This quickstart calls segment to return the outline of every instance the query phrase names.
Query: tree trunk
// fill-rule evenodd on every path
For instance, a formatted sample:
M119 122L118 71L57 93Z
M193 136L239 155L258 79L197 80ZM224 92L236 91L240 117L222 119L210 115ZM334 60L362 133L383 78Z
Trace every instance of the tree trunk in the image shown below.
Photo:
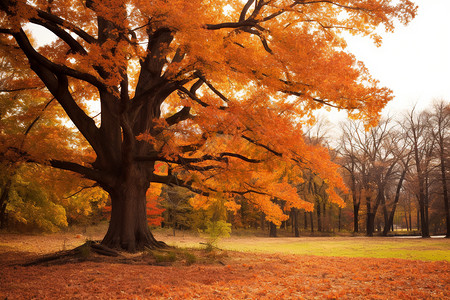
M429 182L428 173L427 176L425 178L425 187L424 192L425 190L424 205L424 214L425 222L423 225L425 228L426 229L422 231L422 237L426 238L430 237L429 220Z
M367 236L368 236L372 237L374 232L375 222L375 214L372 212L368 212L367 215Z
M359 224L358 226L359 221L359 217L360 203L358 202L359 203L354 203L353 207L354 213L354 232L357 233L359 232Z
M439 149L440 166L441 178L443 190L443 197L445 210L446 222L446 238L450 238L450 215L449 200L447 184L446 169L445 159L444 152L445 152L444 145L444 138L442 134L443 133L440 129L439 140Z
M265 214L261 212L260 217L260 224L261 230L265 230Z
M420 208L417 208L417 230L420 231Z
M427 214L427 210L424 204L422 203L419 204L420 208L420 224L422 236L422 238L428 238L430 237L429 228L428 219L426 215Z
M11 187L12 181L11 179L8 179L6 183L3 187L2 192L0 196L0 227L1 229L6 228L6 209L9 193Z
M410 231L408 222L408 218L406 210L405 211L405 215L404 216L405 218L405 222L407 231Z
M292 212L293 216L293 223L294 233L295 237L299 237L300 236L299 231L299 212L297 208L293 208Z
M308 224L307 216L307 212L305 210L304 215L304 226L305 232L307 230Z
M330 231L329 224L329 218L327 217L327 213L329 213L326 208L326 204L325 200L323 204L322 219L322 231Z
M269 228L270 228L269 232L269 236L272 237L277 237L277 229L276 225L272 222L268 223L270 224Z
M322 231L322 227L321 212L321 206L319 202L317 202L317 221L318 229L317 227L318 232L321 232Z
M386 200L384 197L382 200L383 212L384 225L383 230L387 228L387 231L389 231L389 228L392 227L389 223L389 215L387 207Z
M7 226L7 222L6 207L6 203L5 203L1 205L0 210L0 229L5 229Z
M376 217L372 214L371 199L370 197L366 196L366 205L367 209L366 216L366 235L369 236L373 236L374 228L374 217Z
M385 225L383 232L383 236L387 236L387 234L389 230L389 228L393 226L393 221L398 201L399 201L400 195L400 191L405 177L407 172L407 168L405 167L398 182L395 196L393 206L386 224ZM406 215L406 210L405 212L405 217Z
M311 229L311 233L314 233L314 225L313 216L313 212L308 213L310 214L310 219Z
M102 242L102 244L114 249L122 249L131 252L142 250L146 247L151 248L161 248L167 246L165 243L156 241L151 232L147 223L146 206L146 194L149 184L141 173L137 167L131 167L124 179L110 192L112 207L110 224L107 232Z
M446 176L445 163L444 165L445 160L442 154L441 155L441 177L443 189L443 195L445 211L446 221L446 230L447 230L446 234L446 238L450 238L450 214L449 199L447 185L447 180Z
M419 204L420 222L420 226L421 234L423 238L427 238L430 237L429 230L426 202L425 185L425 180L419 180L419 195L418 200Z
M342 209L343 208L339 207L338 220L338 230L340 233L341 229L341 223L342 213Z

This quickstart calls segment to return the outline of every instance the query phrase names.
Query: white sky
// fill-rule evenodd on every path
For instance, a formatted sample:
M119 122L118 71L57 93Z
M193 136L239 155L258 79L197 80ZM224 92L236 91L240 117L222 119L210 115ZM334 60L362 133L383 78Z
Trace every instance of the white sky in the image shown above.
M409 109L417 102L417 109L421 110L429 106L430 102L436 99L444 99L450 103L450 0L414 0L419 7L416 18L407 26L398 26L393 33L383 33L383 45L378 48L368 39L355 38L349 41L348 50L354 54L359 60L363 61L373 77L379 80L381 84L393 90L395 99L389 103L382 114L393 114Z

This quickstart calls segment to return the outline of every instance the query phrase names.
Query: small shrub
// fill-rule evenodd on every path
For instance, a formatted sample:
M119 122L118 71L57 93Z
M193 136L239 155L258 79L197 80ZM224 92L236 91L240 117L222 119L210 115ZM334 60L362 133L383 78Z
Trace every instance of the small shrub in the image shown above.
M149 255L155 259L156 263L167 263L174 262L177 260L177 256L175 252L173 251L162 251L148 250L147 252Z
M231 232L231 224L223 220L218 220L220 221L210 221L207 223L207 227L205 231L209 236L208 241L206 244L206 250L212 251L216 246L217 243L220 238L229 237Z
M191 265L196 263L197 261L197 256L192 253L186 251L185 253L184 251L184 256L186 261L186 265L190 266Z

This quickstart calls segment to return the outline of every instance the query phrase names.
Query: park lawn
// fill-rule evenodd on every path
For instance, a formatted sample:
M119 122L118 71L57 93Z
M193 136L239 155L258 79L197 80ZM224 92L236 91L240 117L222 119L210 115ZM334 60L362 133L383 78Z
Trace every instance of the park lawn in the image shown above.
M450 239L411 239L370 237L337 237L321 238L310 237L306 238L282 238L262 239L257 242L236 239L224 240L219 245L225 249L241 251L271 253L277 253L305 255L348 257L389 258L396 258L412 260L441 261L450 261Z
M344 257L390 258L396 258L412 260L437 261L450 261L450 239L435 239L379 237L309 237L291 238L281 237L277 238L257 237L232 237L220 240L217 245L220 249L246 252L269 253L276 253L287 254ZM164 237L168 244L180 247L190 247L195 248L202 247L202 242L200 238L186 237Z

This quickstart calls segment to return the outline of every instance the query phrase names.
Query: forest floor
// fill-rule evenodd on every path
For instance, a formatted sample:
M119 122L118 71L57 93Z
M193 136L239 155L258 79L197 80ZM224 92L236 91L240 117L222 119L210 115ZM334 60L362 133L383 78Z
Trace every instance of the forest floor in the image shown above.
M220 249L204 250L205 238L184 234L173 237L166 231L156 232L155 236L176 248L165 251L149 251L133 254L126 254L113 258L87 253L69 261L58 261L29 266L22 265L47 254L76 247L84 243L86 239L101 239L103 231L89 228L80 233L73 231L43 235L25 235L0 233L0 299L328 299L450 299L450 241L446 239L432 239L408 241L398 240L390 242L382 238L369 239L363 238L292 238L232 237L219 243ZM398 252L401 258L408 250L412 253L407 259L397 258L376 258L375 253ZM430 251L423 259L414 253ZM313 250L319 255L310 255ZM384 247L390 251L380 251ZM365 250L375 248L372 252Z

